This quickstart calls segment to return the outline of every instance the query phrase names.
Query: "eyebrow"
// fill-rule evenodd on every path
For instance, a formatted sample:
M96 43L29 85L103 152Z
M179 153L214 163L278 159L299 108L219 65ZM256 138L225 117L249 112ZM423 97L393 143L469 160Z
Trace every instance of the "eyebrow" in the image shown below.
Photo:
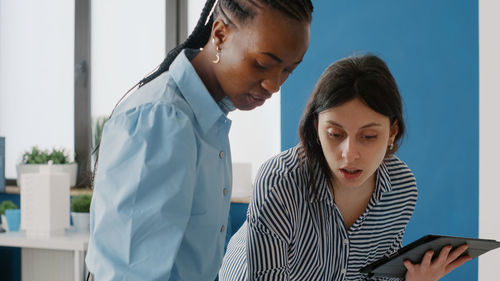
M370 123L369 123L361 127L361 129L377 126L382 126L381 124L374 122ZM337 126L341 128L342 128L344 127L340 124L330 120L326 121L332 125Z
M271 58L279 63L282 63L283 61L283 60L274 54L269 52L260 52L263 54ZM298 60L300 61L295 62L293 65L298 65L303 60Z
M262 52L262 54L266 55L280 63L281 63L284 61L281 59L277 56L272 53L268 52Z

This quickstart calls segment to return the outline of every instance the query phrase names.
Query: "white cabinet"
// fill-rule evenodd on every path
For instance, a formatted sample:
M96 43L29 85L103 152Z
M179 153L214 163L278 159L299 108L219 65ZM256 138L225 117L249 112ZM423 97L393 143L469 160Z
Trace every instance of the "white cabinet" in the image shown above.
M86 272L84 260L87 249L89 237L89 233L83 233L67 231L62 235L47 237L27 237L23 231L19 232L12 232L0 233L0 246L18 247L22 248L22 271L21 275L23 281L37 281L41 280L64 281L72 280L77 281L84 281Z

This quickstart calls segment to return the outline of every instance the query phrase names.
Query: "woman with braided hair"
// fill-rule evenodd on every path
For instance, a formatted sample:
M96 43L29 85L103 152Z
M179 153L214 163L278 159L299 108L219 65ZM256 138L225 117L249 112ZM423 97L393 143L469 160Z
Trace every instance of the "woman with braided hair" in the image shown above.
M99 151L99 164L95 171L93 200L91 207L91 223L90 238L86 263L95 280L176 280L211 281L215 279L222 261L232 184L231 159L228 135L231 121L226 116L233 109L250 110L261 105L276 92L301 61L308 47L311 17L313 6L309 0L207 0L196 28L186 41L172 50L156 71L139 82L138 89L116 106L110 119L105 124Z

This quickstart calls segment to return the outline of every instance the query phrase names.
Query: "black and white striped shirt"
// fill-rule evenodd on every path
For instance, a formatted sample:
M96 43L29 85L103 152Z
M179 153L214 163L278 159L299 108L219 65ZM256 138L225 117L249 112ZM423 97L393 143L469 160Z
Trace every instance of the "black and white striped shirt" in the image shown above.
M350 228L346 229L341 215L328 188L327 181L317 169L318 196L314 197L308 185L308 173L299 157L299 147L295 147L279 154L265 163L259 171L255 184L255 188L247 215L247 220L230 241L219 275L219 281L260 280L329 280L368 280L365 274L359 272L360 268L396 251L401 247L401 241L407 224L415 208L417 197L417 190L414 175L406 165L394 155L383 161L376 173L376 187L365 211Z

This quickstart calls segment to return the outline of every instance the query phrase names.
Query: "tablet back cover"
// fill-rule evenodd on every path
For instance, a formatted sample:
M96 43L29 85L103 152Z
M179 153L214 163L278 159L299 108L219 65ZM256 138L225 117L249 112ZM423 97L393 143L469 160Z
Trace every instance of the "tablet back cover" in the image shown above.
M403 261L408 259L413 263L420 263L425 253L429 250L434 250L434 257L437 257L443 246L452 245L454 248L463 244L467 243L469 247L465 253L473 258L485 253L493 249L500 247L500 242L493 240L458 237L435 235L427 235L400 249L399 251L388 257L375 262L361 269L360 271L375 277L396 277L403 278L406 273L406 269L403 264Z

